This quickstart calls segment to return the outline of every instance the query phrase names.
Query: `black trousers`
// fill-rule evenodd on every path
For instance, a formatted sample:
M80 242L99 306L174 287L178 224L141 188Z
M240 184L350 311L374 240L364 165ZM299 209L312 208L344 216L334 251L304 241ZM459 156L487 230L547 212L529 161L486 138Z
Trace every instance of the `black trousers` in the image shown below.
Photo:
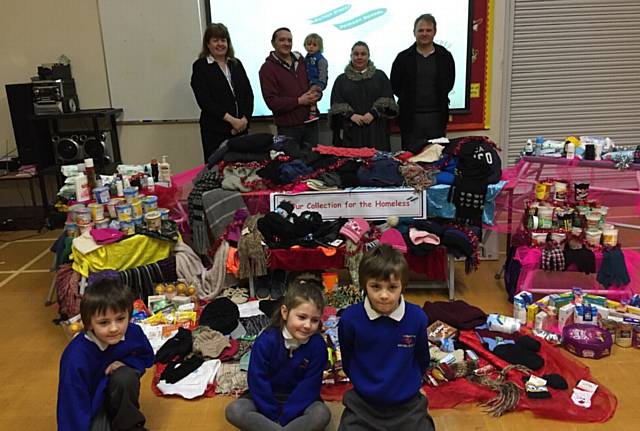
M215 131L210 129L211 128L207 126L202 124L200 126L202 145L203 149L204 163L208 163L209 156L217 150L222 142L231 137L229 134Z
M401 141L402 149L408 151L415 153L419 153L427 145L427 140L446 136L446 130L442 128L441 113L417 113L413 115L413 128L410 132L401 130Z
M139 431L144 430L145 418L140 409L139 403L140 385L140 376L138 372L132 368L123 365L111 374L105 395L105 399L102 410L98 414L92 421L90 431L122 431L126 430Z
M282 135L287 136L294 140L298 145L300 149L310 149L318 145L319 141L319 128L318 123L317 121L299 126L277 126L278 135Z

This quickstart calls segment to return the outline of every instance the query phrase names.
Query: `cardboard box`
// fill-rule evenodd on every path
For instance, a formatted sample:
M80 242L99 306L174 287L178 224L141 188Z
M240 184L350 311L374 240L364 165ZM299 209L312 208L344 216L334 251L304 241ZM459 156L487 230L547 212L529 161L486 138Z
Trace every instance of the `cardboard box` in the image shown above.
M438 320L432 323L428 328L428 340L433 343L439 345L442 338L452 338L458 334L458 330L455 328L445 323Z

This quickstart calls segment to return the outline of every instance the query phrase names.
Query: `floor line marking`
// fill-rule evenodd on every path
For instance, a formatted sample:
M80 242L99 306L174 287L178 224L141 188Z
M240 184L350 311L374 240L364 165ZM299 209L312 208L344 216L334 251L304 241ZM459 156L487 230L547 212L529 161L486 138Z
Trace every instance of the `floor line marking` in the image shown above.
M51 270L47 269L27 269L22 271L22 273L44 273L51 272ZM2 270L4 271L0 271L0 274L13 274L19 271L17 270Z
M10 281L15 278L22 273L34 263L51 251L47 247L46 249L17 270L17 271L5 279L0 282L0 289Z

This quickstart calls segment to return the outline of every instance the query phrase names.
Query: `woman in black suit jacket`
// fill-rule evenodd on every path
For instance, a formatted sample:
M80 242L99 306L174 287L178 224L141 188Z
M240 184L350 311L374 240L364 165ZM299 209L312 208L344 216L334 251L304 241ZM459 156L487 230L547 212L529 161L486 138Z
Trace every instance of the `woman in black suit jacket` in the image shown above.
M207 27L203 37L202 51L192 67L191 86L198 104L201 109L200 126L205 164L210 155L218 148L223 141L233 136L246 134L253 111L253 102L254 98L251 86L242 63L235 57L228 29L222 24L212 24Z

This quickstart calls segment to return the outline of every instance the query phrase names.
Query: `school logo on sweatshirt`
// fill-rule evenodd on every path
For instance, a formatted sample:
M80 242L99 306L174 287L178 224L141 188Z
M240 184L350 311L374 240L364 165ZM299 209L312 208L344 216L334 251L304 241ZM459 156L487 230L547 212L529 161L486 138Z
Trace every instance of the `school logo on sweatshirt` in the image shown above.
M299 366L299 368L303 369L307 369L309 367L310 361L308 358L304 358Z
M416 336L414 335L401 335L400 340L400 341L397 346L403 348L414 348Z

